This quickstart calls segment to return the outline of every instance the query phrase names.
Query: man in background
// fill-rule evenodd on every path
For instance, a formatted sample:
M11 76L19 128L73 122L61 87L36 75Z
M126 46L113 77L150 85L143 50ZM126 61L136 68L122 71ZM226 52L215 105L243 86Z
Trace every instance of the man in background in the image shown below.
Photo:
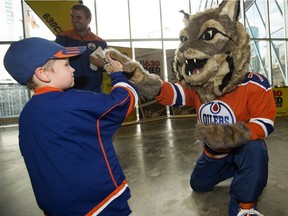
M77 56L70 59L70 64L75 70L75 83L74 88L84 90L88 90L96 92L101 92L102 90L103 71L104 71L103 67L105 63L103 59L99 54L101 54L101 51L107 48L106 42L98 36L91 32L90 26L92 15L90 10L86 5L78 4L71 7L71 21L73 25L73 29L62 32L58 34L56 38L56 42L61 45L67 47L82 46L86 46L86 51L81 56Z

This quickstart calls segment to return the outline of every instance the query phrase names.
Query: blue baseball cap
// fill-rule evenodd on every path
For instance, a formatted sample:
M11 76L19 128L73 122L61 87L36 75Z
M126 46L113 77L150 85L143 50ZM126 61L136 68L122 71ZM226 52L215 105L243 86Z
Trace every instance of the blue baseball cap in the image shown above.
M9 74L21 85L25 85L28 81L34 74L36 68L40 67L47 63L51 59L59 59L68 58L82 54L86 50L86 46L70 47L64 47L54 42L42 38L36 37L32 37L15 42L11 44L4 57L4 65Z

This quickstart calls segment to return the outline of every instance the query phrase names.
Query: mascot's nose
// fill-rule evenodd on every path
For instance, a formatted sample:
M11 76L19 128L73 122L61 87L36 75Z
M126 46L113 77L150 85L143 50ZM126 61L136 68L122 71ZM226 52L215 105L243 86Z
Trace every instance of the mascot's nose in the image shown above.
M181 44L178 48L178 52L183 52L181 53L185 52L188 48L188 46L184 44Z

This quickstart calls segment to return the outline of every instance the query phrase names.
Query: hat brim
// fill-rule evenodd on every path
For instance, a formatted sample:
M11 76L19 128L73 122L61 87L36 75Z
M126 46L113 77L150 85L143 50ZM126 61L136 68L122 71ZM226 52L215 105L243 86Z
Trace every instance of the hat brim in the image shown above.
M82 54L86 49L86 46L78 46L76 47L65 47L65 48L60 50L51 57L51 59L57 59L68 58Z

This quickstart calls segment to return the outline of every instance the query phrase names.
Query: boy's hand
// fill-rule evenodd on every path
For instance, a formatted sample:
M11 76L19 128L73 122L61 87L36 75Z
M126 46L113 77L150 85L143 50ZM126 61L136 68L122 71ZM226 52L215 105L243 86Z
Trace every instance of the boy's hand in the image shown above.
M106 59L110 62L106 65L105 64L105 69L110 72L123 72L122 64L118 61L117 60L113 60L109 54L110 53L106 53L105 55Z

